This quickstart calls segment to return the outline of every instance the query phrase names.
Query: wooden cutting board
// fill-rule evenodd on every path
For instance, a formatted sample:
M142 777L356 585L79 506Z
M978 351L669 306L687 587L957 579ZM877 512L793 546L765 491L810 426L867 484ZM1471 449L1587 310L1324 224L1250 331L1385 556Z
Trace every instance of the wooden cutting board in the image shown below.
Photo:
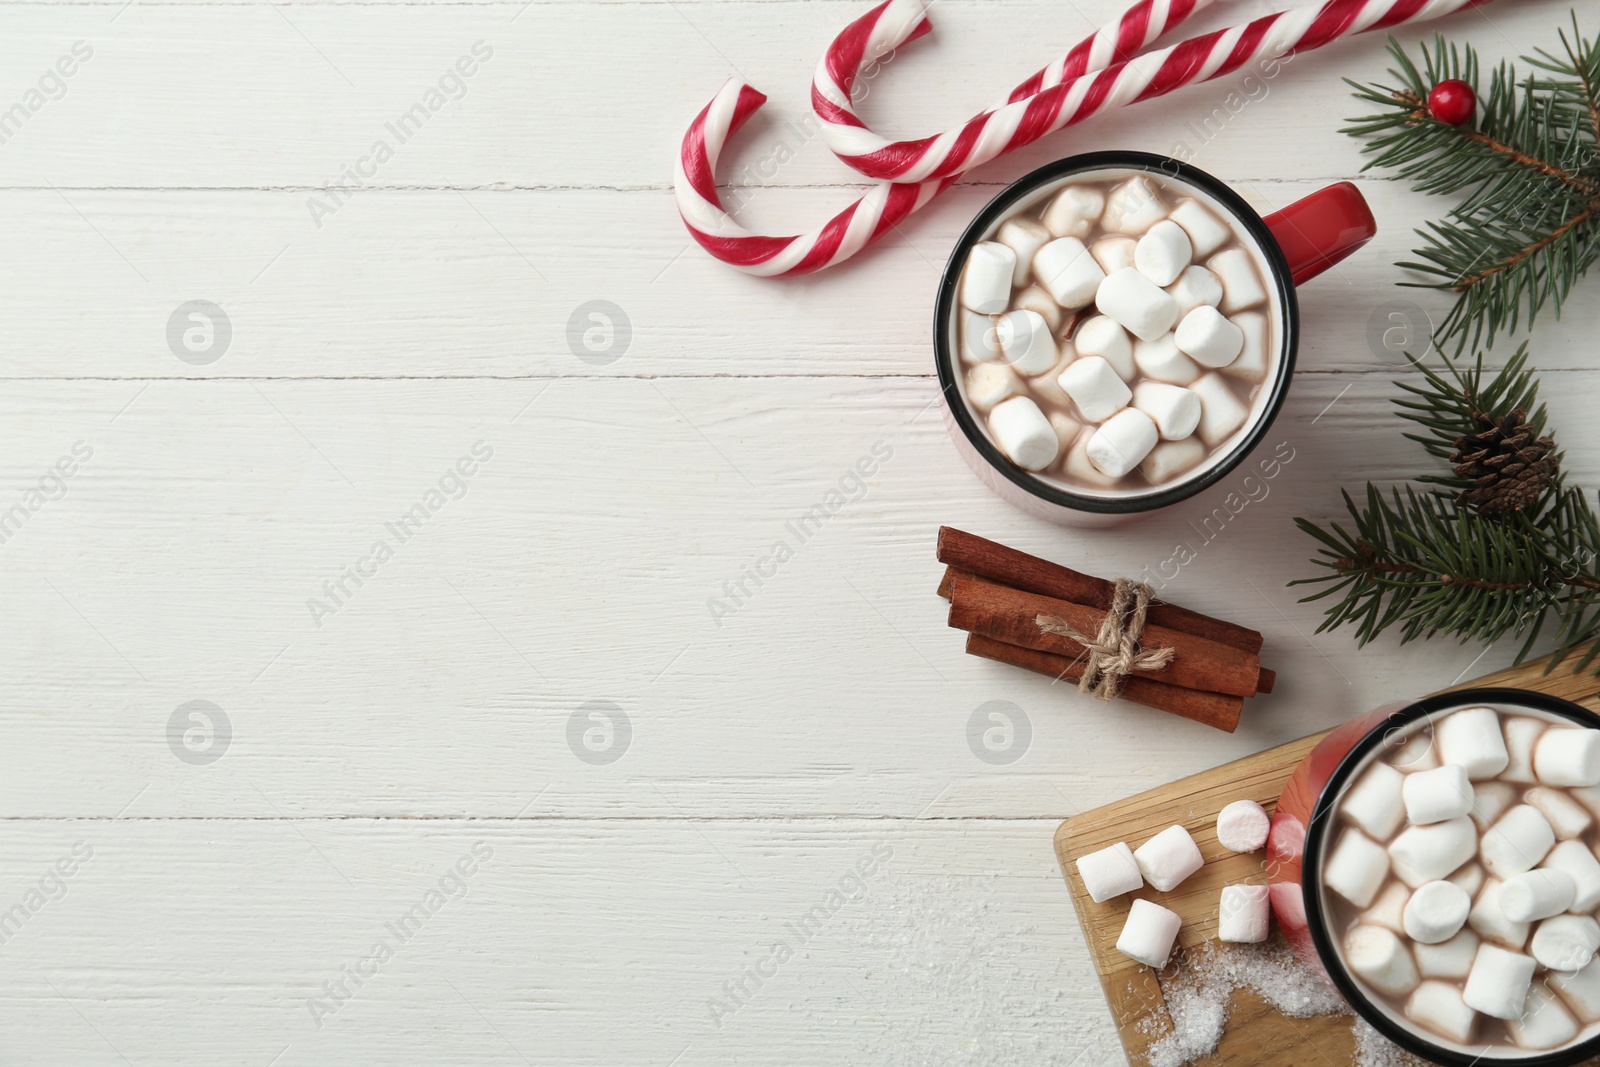
M1156 973L1121 954L1114 948L1133 898L1143 896L1177 912L1184 919L1178 943L1191 949L1216 936L1216 904L1222 885L1241 883L1265 884L1261 854L1237 855L1217 843L1214 820L1222 807L1235 799L1252 798L1272 811L1282 788L1302 758L1325 735L1325 731L1081 814L1062 823L1055 834L1055 849L1129 1061L1138 1067L1148 1064L1147 1048L1170 1030ZM1214 1056L1196 1062L1244 1067L1303 1067L1307 1064L1347 1065L1353 1062L1351 1019L1344 1015L1292 1020L1277 1013L1248 990L1235 994L1226 1031ZM1174 823L1187 827L1206 858L1206 866L1169 894L1147 888L1097 905L1090 899L1077 872L1075 859L1120 841L1140 843ZM1541 691L1600 710L1600 682L1586 672L1574 675L1564 666L1547 676L1542 661L1492 674L1452 688L1507 686Z

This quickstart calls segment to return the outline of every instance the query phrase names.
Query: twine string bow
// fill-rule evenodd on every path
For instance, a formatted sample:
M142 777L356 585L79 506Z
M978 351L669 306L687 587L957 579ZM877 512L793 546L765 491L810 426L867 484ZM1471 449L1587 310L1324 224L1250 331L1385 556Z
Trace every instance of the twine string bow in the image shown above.
M1078 681L1078 689L1105 701L1113 700L1120 694L1126 677L1134 671L1159 671L1169 665L1176 655L1172 647L1145 649L1139 643L1154 592L1148 584L1119 577L1114 584L1112 603L1101 624L1098 635L1092 638L1080 632L1062 619L1044 614L1037 615L1035 621L1041 631L1066 637L1083 646L1085 655L1084 669Z

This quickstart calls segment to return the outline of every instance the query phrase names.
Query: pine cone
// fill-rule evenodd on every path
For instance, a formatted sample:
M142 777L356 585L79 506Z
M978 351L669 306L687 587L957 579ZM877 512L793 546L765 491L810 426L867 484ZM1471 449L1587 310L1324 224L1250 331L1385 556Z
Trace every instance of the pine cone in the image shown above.
M1452 460L1455 474L1474 483L1459 496L1459 502L1485 514L1502 514L1516 512L1535 504L1554 479L1559 465L1551 437L1533 438L1525 409L1516 409L1497 420L1482 412L1474 414L1481 431L1457 438Z

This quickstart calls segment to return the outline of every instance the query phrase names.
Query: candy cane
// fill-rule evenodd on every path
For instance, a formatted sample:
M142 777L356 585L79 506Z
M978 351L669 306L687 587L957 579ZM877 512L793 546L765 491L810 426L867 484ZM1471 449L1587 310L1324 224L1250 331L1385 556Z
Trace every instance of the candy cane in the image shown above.
M685 136L675 168L674 183L680 214L695 240L718 259L758 276L802 274L825 268L850 257L876 237L928 203L955 178L915 183L883 183L809 233L785 237L757 235L740 227L722 205L716 189L715 168L726 141L764 104L765 94L731 79L695 119ZM1127 58L1211 0L1142 0L1111 26L1082 41L1059 63L1045 68L1015 88L1008 99L1021 99L1063 78L1103 69L1107 64ZM932 29L920 4L895 6L892 0L852 22L835 42L836 54L858 71L864 63L875 62L894 47L884 42L913 40Z
M1345 36L1439 17L1489 0L1327 0L1263 16L1247 24L1219 30L1109 66L1094 74L1070 78L985 112L943 135L894 142L870 130L854 112L849 94L861 64L849 29L835 40L826 53L814 81L813 100L826 142L845 164L878 180L922 181L955 176L1104 110L1160 96L1183 86L1224 76L1251 62L1270 60L1315 49ZM920 8L922 0L889 0L877 9L886 32L876 46L888 50L926 32L926 26L898 39L894 33L911 23L904 9Z

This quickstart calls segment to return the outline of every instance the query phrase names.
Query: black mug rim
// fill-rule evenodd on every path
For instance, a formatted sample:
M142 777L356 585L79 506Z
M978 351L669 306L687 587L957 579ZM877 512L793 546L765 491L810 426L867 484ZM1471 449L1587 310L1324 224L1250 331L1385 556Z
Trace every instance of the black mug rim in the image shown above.
M1465 1055L1435 1044L1391 1021L1358 987L1342 965L1317 899L1323 839L1327 835L1333 799L1369 753L1382 746L1393 730L1438 713L1476 705L1513 705L1550 713L1590 728L1600 728L1600 715L1573 702L1541 692L1507 687L1481 687L1442 693L1413 702L1380 721L1351 748L1331 774L1316 801L1305 833L1301 865L1301 894L1308 931L1328 977L1362 1019L1407 1052L1444 1067L1572 1067L1600 1053L1600 1033L1565 1049L1503 1058Z
M1219 178L1172 157L1125 149L1076 154L1045 165L1012 182L977 214L957 240L942 275L934 312L934 345L936 369L946 407L964 435L992 469L1029 494L1051 504L1076 511L1110 515L1129 515L1162 509L1203 492L1235 470L1260 445L1282 408L1295 367L1299 335L1298 305L1291 272L1279 246L1259 214ZM1150 171L1198 187L1229 209L1258 245L1273 274L1284 335L1279 354L1279 367L1265 408L1255 424L1229 456L1202 475L1170 487L1136 495L1105 497L1076 493L1050 485L1018 467L992 444L961 396L954 369L961 363L950 345L950 321L957 311L956 291L967 254L989 228L1004 217L1013 204L1045 184L1079 171L1117 169Z

